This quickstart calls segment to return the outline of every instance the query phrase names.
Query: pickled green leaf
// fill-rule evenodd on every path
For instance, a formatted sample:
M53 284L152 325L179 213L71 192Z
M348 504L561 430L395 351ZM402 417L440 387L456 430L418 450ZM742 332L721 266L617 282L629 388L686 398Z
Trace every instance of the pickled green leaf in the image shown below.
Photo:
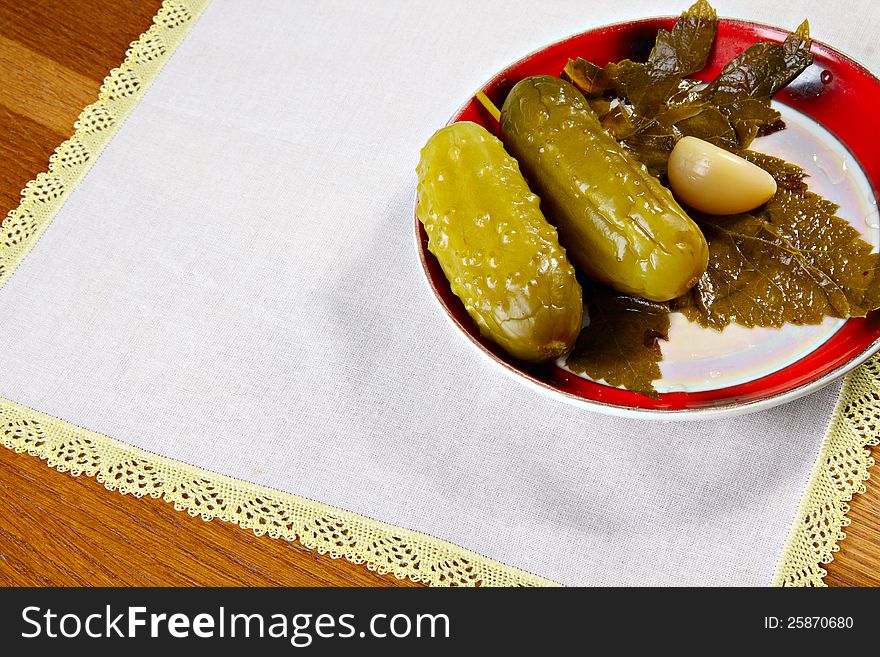
M847 221L836 216L837 205L807 190L803 171L793 165L767 155L746 152L747 157L776 177L779 191L766 205L752 212L734 216L720 217L691 213L706 235L710 250L708 269L697 285L686 296L673 301L673 308L682 311L691 320L719 330L734 322L749 327L779 327L785 324L817 324L827 316L843 318L864 315L880 306L880 258Z
M698 137L723 148L732 149L737 147L738 143L737 134L728 121L718 108L708 105L693 105L670 108L656 118L659 123L670 128L674 127L677 132L677 137L692 136Z
M667 305L644 301L620 294L602 285L594 284L584 296L589 299L589 326L582 331L573 350L569 355L566 362L567 367L576 373L588 376L593 380L600 381L654 398L659 396L652 382L661 378L659 364L663 357L658 340L667 340L670 323Z
M699 0L686 11L676 23L672 31L660 30L647 62L634 62L627 59L617 63L611 63L603 69L582 59L570 61L563 72L563 76L577 86L588 98L600 96L610 91L621 97L625 97L641 116L652 116L658 113L669 97L678 90L682 79L700 70L704 67L712 46L717 27L717 14L706 0Z
M613 126L610 131L618 137L636 157L646 165L652 175L661 176L666 172L668 158L678 139L685 136L694 136L729 150L735 150L739 142L737 135L727 118L716 108L710 105L696 104L670 107L649 122L634 116L627 117L627 126L633 126L626 131L617 126ZM607 117L601 122L606 125ZM625 111L618 113L623 115Z
M807 192L808 186L805 180L806 174L802 168L779 158L758 152L748 150L737 153L741 156L764 169L773 176L780 188L798 192L803 194Z
M661 30L647 63L639 63L626 60L602 68L582 59L570 61L561 76L572 81L585 95L601 119L602 125L647 165L653 175L663 175L668 154L682 136L695 136L730 150L745 149L757 137L785 128L779 113L770 106L772 96L812 63L809 23L805 21L782 42L759 42L733 59L715 80L705 86L687 77L703 68L712 46L717 28L715 12L707 2L701 0L684 13L671 32Z
M719 76L698 93L699 98L713 102L722 107L731 101L743 98L768 99L788 84L808 66L812 63L811 42L809 31L809 22L805 20L795 32L790 33L783 43L771 42L758 42L734 59L724 68Z
M587 99L597 98L610 91L617 96L617 83L609 74L607 68L602 68L582 58L575 60L569 60L562 73L561 77L571 82L582 92Z
M739 147L746 148L756 135L766 133L780 121L780 115L770 107L770 100L777 91L788 84L812 63L811 44L808 21L804 21L795 32L789 34L783 43L767 42L757 43L731 61L707 87L696 94L697 100L716 106L728 119L739 137Z
M651 124L640 130L622 142L635 156L641 162L646 165L650 174L658 177L665 173L669 156L677 141L676 135L668 128L657 122L652 122Z

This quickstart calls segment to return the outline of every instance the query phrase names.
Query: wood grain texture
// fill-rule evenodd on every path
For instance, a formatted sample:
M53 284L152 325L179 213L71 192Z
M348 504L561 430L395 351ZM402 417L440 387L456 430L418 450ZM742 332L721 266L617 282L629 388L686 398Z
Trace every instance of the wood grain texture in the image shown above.
M844 529L847 538L839 544L840 549L833 562L826 567L828 574L824 581L830 586L880 586L880 464L872 468L872 477L866 483L866 493L854 497L848 517L852 524ZM880 445L870 449L875 461L880 462Z
M96 480L57 473L35 458L0 448L0 585L410 585L390 577L379 576L360 566L316 555L295 544L254 535L223 521L206 523L157 500L134 498L107 491ZM161 0L42 0L28 3L0 0L0 217L17 204L19 192L26 182L46 168L51 150L72 133L72 124L82 107L93 100L107 71L121 62L129 43L147 28ZM868 483L868 492L853 501L846 541L828 571L827 583L833 586L880 585L880 473ZM880 449L874 448L874 456L880 461Z
M333 560L286 541L257 536L234 525L217 520L208 522L174 510L169 504L150 498L139 499L109 491L89 476L77 478L49 469L41 460L0 447L0 585L114 585L327 586L407 585L393 578L376 575L364 567L341 560Z

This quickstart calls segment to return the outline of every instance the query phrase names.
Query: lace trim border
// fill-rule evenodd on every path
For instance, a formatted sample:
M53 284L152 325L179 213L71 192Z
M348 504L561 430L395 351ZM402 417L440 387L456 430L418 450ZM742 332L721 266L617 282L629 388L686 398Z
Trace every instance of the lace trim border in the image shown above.
M74 134L57 147L49 160L48 170L39 174L23 188L19 205L8 213L0 225L0 287L2 287L40 238L74 188L86 174L136 105L207 5L209 0L166 0L157 12L149 29L130 45L123 63L109 72L100 89L98 99L83 109L74 125Z
M839 542L846 538L843 528L849 525L849 503L855 494L866 492L865 483L870 477L869 469L876 463L869 448L880 443L880 354L846 377L789 535L771 582L772 586L825 586L823 579L828 572L821 566L831 562L839 547Z
M551 581L505 565L436 538L380 522L298 496L221 475L148 452L0 398L0 441L5 447L39 457L60 471L93 476L108 489L140 497L146 495L172 503L175 508L208 521L216 517L261 534L293 541L334 558L343 558L383 574L441 586L550 586ZM89 170L208 4L210 0L164 0L149 29L131 44L123 63L106 77L97 101L85 107L76 122L74 135L55 149L48 168L24 187L20 204L0 224L0 284L1 288L40 238L73 189ZM826 572L820 565L829 563L843 538L852 494L863 491L873 460L867 447L878 444L880 429L880 359L876 358L848 376L771 584L786 586L821 585Z
M175 509L207 521L217 518L251 530L256 534L300 542L304 547L334 558L343 558L377 572L434 586L554 586L553 582L511 567L425 534L397 527L315 501L213 472L151 453L0 398L0 441L7 448L41 458L61 472L94 477L108 489L140 498L146 495L172 503Z

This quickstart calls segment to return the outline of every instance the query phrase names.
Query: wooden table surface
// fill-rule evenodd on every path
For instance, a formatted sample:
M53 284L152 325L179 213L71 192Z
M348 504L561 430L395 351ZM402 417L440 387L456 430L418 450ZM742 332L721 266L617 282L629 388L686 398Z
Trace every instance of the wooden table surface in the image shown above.
M259 536L222 521L204 522L153 498L138 499L107 491L94 479L59 473L35 458L0 448L0 585L412 585L347 562L320 556L292 543ZM0 0L0 218L17 205L19 193L26 182L45 169L53 149L70 135L79 110L95 99L106 72L121 62L129 43L147 28L161 0L41 0L25 3L14 0ZM847 539L829 569L828 585L880 585L880 476L868 483L868 492L853 500Z

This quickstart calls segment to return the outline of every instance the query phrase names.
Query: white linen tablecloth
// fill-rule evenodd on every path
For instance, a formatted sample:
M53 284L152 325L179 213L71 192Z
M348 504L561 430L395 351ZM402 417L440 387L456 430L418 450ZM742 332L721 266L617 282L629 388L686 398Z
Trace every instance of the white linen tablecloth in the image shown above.
M768 585L838 395L838 385L771 411L730 420L676 424L628 420L587 412L537 394L494 367L450 327L424 283L411 233L416 164L422 144L485 79L522 55L557 39L604 23L683 11L688 1L465 2L351 2L214 0L31 253L0 292L0 396L156 453L436 536L563 584ZM880 9L866 0L848 3L845 14L834 3L715 0L718 13L793 28L809 16L815 35L877 70L880 60L873 40Z

